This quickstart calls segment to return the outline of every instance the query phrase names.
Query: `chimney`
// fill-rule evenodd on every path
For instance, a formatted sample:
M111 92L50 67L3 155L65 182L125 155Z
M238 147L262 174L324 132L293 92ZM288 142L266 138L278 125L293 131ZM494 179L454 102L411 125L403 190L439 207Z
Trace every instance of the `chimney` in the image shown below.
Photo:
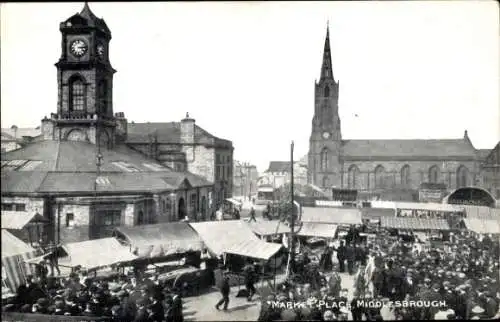
M116 114L115 112L116 130L116 137L117 141L122 142L126 141L127 137L128 129L127 131L128 126L128 122L123 112L117 112Z
M192 118L190 118L189 113L186 113L186 117L182 120L181 119L180 132L180 137L181 143L186 144L192 144L194 143L195 131L195 120Z
M42 118L41 125L41 133L43 137L43 140L54 140L54 130L55 128L53 119L50 119L45 116L43 120Z

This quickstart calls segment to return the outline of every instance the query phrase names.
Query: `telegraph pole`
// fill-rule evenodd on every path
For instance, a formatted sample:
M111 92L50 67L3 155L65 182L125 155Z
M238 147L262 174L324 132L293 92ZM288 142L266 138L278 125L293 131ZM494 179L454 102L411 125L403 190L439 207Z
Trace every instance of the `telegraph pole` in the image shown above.
M295 225L294 202L294 165L294 154L293 156L294 150L294 143L292 140L291 147L291 173L290 190L291 196L291 235L290 250L291 254L290 261L290 265L289 267L292 272L295 271Z

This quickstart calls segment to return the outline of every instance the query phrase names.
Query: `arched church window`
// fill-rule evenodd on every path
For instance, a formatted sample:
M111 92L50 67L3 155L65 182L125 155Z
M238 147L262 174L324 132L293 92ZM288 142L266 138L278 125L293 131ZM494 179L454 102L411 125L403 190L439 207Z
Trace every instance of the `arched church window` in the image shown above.
M70 112L75 111L85 111L85 106L86 86L82 78L76 77L70 81L70 96L69 100L70 104L69 109Z
M351 189L357 189L358 187L359 172L360 172L358 167L355 165L351 165L348 171L348 188Z
M437 166L432 166L429 170L429 177L428 179L429 183L437 183L439 179L439 170Z
M459 167L457 171L457 188L466 187L467 187L468 183L468 179L469 173L468 169L464 166L463 165Z
M328 177L326 175L324 178L323 176L322 184L323 188L329 188L330 186L330 182Z
M409 165L404 165L401 170L401 182L402 186L409 186L410 184L410 169Z
M330 95L330 91L329 86L326 86L324 90L324 95L325 97L329 97Z
M384 174L385 170L383 166L381 165L380 165L376 167L374 175L375 175L375 187L376 189L380 189L384 187Z
M327 171L329 167L329 165L328 158L329 158L328 154L328 150L326 147L321 151L320 156L321 165L320 167L321 171Z

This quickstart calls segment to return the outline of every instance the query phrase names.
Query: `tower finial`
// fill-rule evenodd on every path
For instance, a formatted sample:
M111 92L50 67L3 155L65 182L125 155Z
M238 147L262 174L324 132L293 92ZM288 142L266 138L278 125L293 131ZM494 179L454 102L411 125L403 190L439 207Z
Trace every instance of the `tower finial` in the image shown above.
M189 112L186 112L186 118L189 118Z
M321 69L320 82L325 79L331 79L335 80L333 74L331 58L330 40L329 37L329 18L327 21L327 26L323 55L323 60Z

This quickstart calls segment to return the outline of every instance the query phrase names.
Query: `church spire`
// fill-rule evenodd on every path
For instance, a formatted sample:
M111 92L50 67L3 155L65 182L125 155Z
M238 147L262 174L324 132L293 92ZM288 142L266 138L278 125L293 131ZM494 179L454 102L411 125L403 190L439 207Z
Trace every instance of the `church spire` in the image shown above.
M330 79L334 80L331 57L330 43L329 32L329 23L327 20L327 28L325 41L323 54L323 58L321 70L320 82L326 79Z

